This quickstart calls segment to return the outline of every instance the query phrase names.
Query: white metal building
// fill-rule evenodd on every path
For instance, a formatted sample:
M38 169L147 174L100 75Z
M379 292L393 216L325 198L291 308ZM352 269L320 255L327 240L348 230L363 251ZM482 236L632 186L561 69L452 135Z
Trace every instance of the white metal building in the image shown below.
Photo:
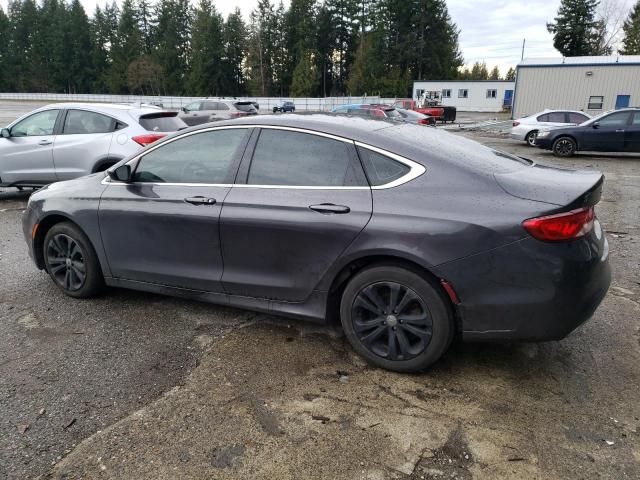
M591 115L596 115L615 108L622 108L628 106L640 106L640 56L588 56L584 57L550 58L538 58L526 59L518 65L513 110L513 117L518 118L547 109L561 109L582 110Z
M443 105L454 106L460 111L483 112L499 112L511 107L515 82L511 81L500 81L488 80L484 81L464 80L452 80L450 81L414 81L413 88L413 99L418 100L423 92L440 92Z

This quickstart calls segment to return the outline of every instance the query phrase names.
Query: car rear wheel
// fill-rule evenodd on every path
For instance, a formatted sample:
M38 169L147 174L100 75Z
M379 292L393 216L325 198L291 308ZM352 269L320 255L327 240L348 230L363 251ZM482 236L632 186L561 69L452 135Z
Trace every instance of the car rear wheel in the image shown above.
M348 284L342 296L340 311L343 329L353 348L371 364L387 369L402 372L413 372L423 370L438 360L450 345L454 332L452 316L446 300L436 285L411 270L397 266L375 266L359 272Z
M526 135L525 140L528 145L535 148L535 144L538 133L538 131L531 131Z
M569 137L561 137L554 141L552 149L556 156L565 157L569 157L574 155L576 151L577 147L575 140Z
M86 298L96 295L104 285L104 281L97 256L88 238L77 226L68 222L64 222L54 225L47 233L44 240L44 257L46 269L53 281L65 294L77 298Z

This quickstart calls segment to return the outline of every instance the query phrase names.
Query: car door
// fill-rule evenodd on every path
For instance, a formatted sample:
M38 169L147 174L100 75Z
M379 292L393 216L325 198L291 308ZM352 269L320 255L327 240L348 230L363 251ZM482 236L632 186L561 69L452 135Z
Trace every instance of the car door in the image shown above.
M579 150L593 151L616 152L624 151L625 133L630 115L630 111L620 111L601 117L596 121L584 126L582 145Z
M10 138L0 138L0 182L7 184L13 184L38 185L51 183L57 181L53 159L53 148L60 109L49 109L32 114L9 127Z
M633 112L630 124L627 127L625 133L625 151L632 152L640 152L640 111Z
M566 125L566 121L565 112L551 112L546 114L545 114L538 117L538 121L542 124L543 127L547 128L551 128Z
M98 161L108 157L114 132L119 125L116 120L106 115L95 112L77 109L68 109L63 116L62 129L55 139L53 149L53 157L56 174L59 180L65 180L75 178L92 172L94 166Z
M222 209L220 229L225 268L223 276L223 285L226 292L235 295L300 302L308 298L327 270L358 235L370 220L372 208L372 196L352 141L310 132L288 128L264 127L259 130L259 136L252 155L246 155L238 175L239 180L229 194Z
M99 222L104 247L112 274L115 278L209 292L220 292L223 267L220 247L219 218L224 200L229 192L251 130L244 127L220 127L216 129L191 132L158 145L131 162L134 169L131 183L110 182L102 195L99 211Z
M203 120L201 120L201 106L202 102L198 101L187 105L188 106L183 107L182 111L179 116L187 125L191 126L203 123Z

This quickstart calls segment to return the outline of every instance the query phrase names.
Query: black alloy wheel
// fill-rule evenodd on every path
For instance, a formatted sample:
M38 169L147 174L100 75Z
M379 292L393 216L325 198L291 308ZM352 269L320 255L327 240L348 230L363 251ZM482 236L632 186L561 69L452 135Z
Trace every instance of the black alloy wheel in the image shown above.
M454 329L452 310L439 285L427 276L404 266L391 264L368 267L355 275L348 283L343 293L340 306L340 315L343 329L354 350L375 366L402 372L413 372L425 369L443 355L453 339Z
M88 238L76 225L69 222L62 222L51 227L45 236L42 246L45 266L47 271L54 282L65 294L77 298L85 298L93 296L98 293L104 285L104 279L97 256Z
M571 138L567 137L561 137L553 142L553 151L555 155L562 157L569 157L575 154L576 149L576 145L575 141Z

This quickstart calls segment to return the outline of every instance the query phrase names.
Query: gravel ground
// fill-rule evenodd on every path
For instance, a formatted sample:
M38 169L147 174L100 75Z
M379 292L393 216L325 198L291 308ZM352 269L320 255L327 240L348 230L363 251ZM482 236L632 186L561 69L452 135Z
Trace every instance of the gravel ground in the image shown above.
M403 479L442 478L640 478L640 333L640 158L583 155L564 161L496 135L467 132L481 142L550 163L603 170L607 178L598 214L608 232L614 278L610 292L592 319L563 341L540 344L454 345L441 362L423 375L401 375L370 368L354 355L343 337L324 329L269 316L142 293L111 289L98 299L79 301L64 296L29 261L19 223L28 194L0 188L0 439L0 478L288 478Z

